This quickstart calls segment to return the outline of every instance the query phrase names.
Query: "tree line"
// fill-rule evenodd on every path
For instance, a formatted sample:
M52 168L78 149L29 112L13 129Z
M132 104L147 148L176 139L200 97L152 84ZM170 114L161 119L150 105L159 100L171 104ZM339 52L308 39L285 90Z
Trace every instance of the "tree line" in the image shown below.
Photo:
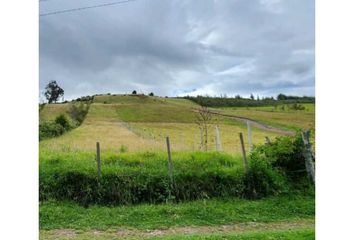
M260 99L261 98L254 99L253 95L249 98L243 98L239 95L233 98L229 97L221 97L199 96L188 96L182 97L192 101L202 106L211 107L247 107L264 106L286 104L309 103L315 103L315 97L311 97L305 96L302 97L298 96L288 96L284 94L279 94L276 99L272 97L268 97Z

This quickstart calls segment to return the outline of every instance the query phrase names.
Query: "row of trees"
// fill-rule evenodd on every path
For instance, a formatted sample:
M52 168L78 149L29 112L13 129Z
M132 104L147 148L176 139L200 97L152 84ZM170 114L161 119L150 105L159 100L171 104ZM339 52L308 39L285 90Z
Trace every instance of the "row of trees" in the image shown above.
M277 99L270 97L259 99L260 98L254 99L253 95L249 98L243 98L239 96L233 97L235 98L221 97L197 96L198 97L187 96L182 98L188 99L202 106L213 107L248 107L272 105L275 106L281 104L309 103L315 103L315 97L309 97L287 96L283 94L279 94Z

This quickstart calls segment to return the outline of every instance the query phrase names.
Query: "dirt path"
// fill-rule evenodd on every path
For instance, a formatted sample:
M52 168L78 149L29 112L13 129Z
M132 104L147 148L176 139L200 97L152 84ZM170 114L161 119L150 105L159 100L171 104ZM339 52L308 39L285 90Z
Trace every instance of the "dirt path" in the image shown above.
M249 118L239 116L224 114L218 112L212 111L210 111L212 114L227 117L233 119L237 121L241 121L245 123L250 122L251 125L258 128L269 131L285 135L294 135L295 133L294 131L286 130L279 128L274 127L257 121Z
M40 239L77 239L75 238L84 239L126 239L131 238L146 239L154 237L159 237L179 235L201 234L230 233L241 233L251 231L271 231L303 229L315 228L314 220L310 219L311 220L292 221L269 223L250 222L233 224L226 225L210 226L182 227L174 227L166 229L147 230L131 229L125 229L121 228L115 229L111 229L104 231L97 230L81 231L77 231L70 229L66 229L45 231L41 231Z

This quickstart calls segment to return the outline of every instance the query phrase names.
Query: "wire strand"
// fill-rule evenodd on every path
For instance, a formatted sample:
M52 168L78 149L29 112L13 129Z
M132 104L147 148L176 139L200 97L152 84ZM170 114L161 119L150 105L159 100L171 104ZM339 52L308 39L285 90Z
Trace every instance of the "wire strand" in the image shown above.
M110 6L120 4L136 1L138 0L124 0L126 1L122 1L116 2L108 3L97 5L90 6L84 7L75 8L63 10L50 12L41 14L38 15L41 17L52 15L60 14L70 12L78 11L95 8ZM43 1L49 1L47 0L40 0Z

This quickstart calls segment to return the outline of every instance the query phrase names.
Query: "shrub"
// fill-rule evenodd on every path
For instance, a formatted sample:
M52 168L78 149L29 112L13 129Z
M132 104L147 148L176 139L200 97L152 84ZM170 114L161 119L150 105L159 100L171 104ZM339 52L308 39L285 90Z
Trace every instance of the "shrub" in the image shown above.
M57 123L53 122L44 122L39 124L39 139L40 141L44 139L55 137L62 135L65 131L64 127L61 125Z
M284 173L272 167L272 166L266 157L261 155L253 154L251 156L249 169L244 178L245 191L244 193L246 198L249 198L253 199L265 197L271 195L276 195L281 193L287 191L287 182Z
M302 105L297 103L293 103L295 104L292 104L289 108L293 110L305 110L305 107Z
M264 155L273 167L285 172L285 174L293 180L306 176L305 165L305 159L303 155L304 147L300 133L299 133L294 136L279 137L274 141L269 144L257 147L254 152L254 155Z
M76 104L72 104L69 110L68 109L68 113L72 119L78 123L79 126L83 121L84 120L86 115L88 112L89 108L89 104L86 104L80 103L78 107Z
M70 130L71 128L70 122L69 121L65 115L64 114L60 114L60 115L56 117L54 122L57 124L61 125L64 129L66 131Z
M121 145L119 151L120 153L124 153L128 151L128 147L124 145Z

